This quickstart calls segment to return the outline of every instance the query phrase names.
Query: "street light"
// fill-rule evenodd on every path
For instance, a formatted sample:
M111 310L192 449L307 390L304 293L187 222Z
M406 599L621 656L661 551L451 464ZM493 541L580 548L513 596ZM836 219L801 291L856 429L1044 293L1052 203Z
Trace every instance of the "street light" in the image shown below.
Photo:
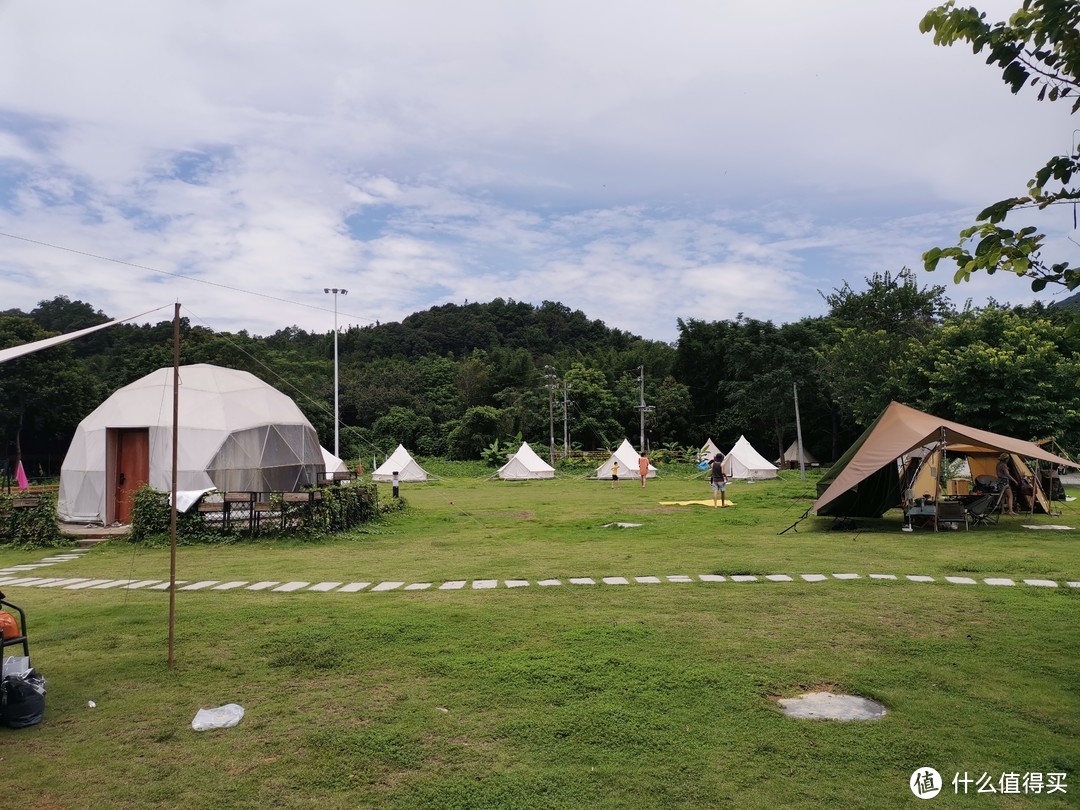
M340 459L339 438L339 378L338 345L337 298L339 293L343 296L349 292L345 289L335 288L324 288L324 294L333 294L334 298L334 455Z

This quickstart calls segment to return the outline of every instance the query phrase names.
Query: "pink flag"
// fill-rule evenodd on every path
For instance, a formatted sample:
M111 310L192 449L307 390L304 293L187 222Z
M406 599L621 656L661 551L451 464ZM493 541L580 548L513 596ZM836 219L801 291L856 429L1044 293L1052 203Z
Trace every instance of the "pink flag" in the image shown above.
M22 492L29 489L29 482L22 464L21 460L17 463L16 478L19 491Z

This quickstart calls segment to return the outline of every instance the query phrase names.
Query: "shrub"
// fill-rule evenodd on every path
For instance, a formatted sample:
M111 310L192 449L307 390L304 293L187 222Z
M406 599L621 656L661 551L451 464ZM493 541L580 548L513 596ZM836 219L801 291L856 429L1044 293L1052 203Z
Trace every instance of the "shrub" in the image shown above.
M16 495L0 495L0 544L27 547L51 547L69 545L74 542L63 536L57 524L57 500L54 494L44 494L27 497ZM16 503L33 501L37 502L27 506L16 506Z

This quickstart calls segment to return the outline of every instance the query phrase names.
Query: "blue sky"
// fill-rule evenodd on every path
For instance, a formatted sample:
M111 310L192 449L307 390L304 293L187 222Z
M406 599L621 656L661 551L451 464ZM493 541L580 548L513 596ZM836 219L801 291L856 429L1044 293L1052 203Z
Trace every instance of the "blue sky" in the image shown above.
M173 3L0 0L0 229L3 233L259 293L261 297L0 236L0 309L30 307L60 293L122 317L179 300L196 323L266 335L291 324L322 332L333 325L327 286L350 289L338 303L341 324L396 320L431 305L505 297L535 303L552 299L651 339L675 340L677 318L752 317L784 322L825 311L820 292L919 262L924 249L949 243L985 204L1023 191L1026 179L1053 154L1068 152L1075 124L1066 108L1011 95L994 71L964 47L938 48L917 27L930 2L843 0L595 2L356 2L188 1ZM1027 282L998 276L955 287L948 271L923 278L947 286L955 301L1032 300ZM1055 259L1076 256L1071 212L1060 209L1038 217ZM1018 4L996 0L980 4L993 20L1007 16Z

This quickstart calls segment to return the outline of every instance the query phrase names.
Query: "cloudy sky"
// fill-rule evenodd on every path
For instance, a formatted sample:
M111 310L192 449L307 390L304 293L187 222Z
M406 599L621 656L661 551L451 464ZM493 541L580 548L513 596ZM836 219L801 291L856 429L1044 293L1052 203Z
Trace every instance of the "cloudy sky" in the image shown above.
M441 303L511 298L538 304L552 299L645 337L674 340L678 319L751 317L786 322L825 311L820 293L878 272L918 266L924 249L948 245L984 204L1023 192L1026 181L1051 155L1068 152L1076 123L1066 108L1011 95L996 73L964 47L938 48L917 26L930 0L776 0L762 4L721 0L385 0L187 0L169 3L140 0L0 0L0 309L29 308L60 293L120 317L179 301L195 323L265 335L293 324L319 332L332 328L333 302L324 287L348 288L338 303L341 324L394 320ZM950 271L923 278L949 287L953 299L1030 301L1028 284L998 275L954 288ZM1074 257L1071 210L1041 216L1056 256ZM1005 18L1019 2L979 2L994 20Z

